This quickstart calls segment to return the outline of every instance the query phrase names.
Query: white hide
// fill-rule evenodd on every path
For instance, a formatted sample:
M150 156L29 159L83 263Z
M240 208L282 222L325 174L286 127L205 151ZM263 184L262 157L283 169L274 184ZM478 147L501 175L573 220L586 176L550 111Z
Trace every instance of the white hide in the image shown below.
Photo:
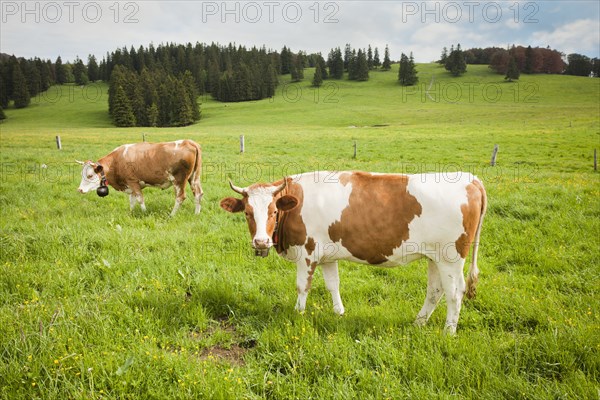
M81 193L87 193L98 188L100 185L100 177L94 172L94 168L88 162L83 165L82 172L82 178L78 190Z

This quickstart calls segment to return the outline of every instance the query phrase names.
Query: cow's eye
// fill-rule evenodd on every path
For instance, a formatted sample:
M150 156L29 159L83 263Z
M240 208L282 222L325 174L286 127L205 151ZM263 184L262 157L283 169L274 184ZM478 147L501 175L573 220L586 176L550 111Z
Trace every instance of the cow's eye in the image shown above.
M88 179L92 179L93 178L93 174L87 176Z

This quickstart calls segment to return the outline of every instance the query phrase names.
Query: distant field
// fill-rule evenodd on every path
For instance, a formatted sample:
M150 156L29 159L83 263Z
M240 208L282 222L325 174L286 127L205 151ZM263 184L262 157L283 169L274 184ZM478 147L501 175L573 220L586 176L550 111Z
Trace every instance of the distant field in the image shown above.
M593 171L593 151L600 148L600 79L550 75L522 75L518 82L508 83L482 66L469 66L466 76L453 79L437 64L418 65L420 85L404 89L397 84L397 65L389 72L372 72L369 82L327 81L319 90L310 87L313 70L305 70L306 81L294 85L284 76L274 99L242 103L221 103L201 98L202 120L186 128L114 128L108 119L106 85L54 87L24 110L5 109L8 119L0 123L0 399L122 398L363 399L441 398L506 399L597 399L600 392L600 175ZM426 294L426 262L388 269L341 262L340 272L346 316L336 317L319 271L303 315L295 313L295 267L272 253L267 259L253 258L243 217L223 212L217 202L231 193L227 179L243 185L316 169L351 169L386 172L471 171L485 182L490 204L482 233L479 264L481 271L477 298L463 303L457 338L442 335L446 305L440 304L425 329L411 326ZM202 144L204 155L202 215L194 216L191 192L175 218L168 218L173 202L173 190L145 190L147 213L129 212L127 195L114 191L106 198L76 193L81 171L74 159L98 159L120 144L141 141L144 133L149 142L190 138ZM492 168L489 163L494 144L499 144L498 165ZM239 154L239 135L245 135L247 153ZM63 150L57 151L54 136L61 135ZM354 142L359 155L352 159Z

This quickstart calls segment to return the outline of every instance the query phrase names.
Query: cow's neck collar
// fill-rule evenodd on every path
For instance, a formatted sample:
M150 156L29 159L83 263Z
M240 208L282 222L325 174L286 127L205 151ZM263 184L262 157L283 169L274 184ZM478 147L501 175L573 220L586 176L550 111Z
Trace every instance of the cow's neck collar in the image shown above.
M272 237L272 241L275 248L278 253L281 253L283 250L282 241L282 237L283 225L283 221L284 211L278 209L277 212L275 225ZM286 194L288 190L288 184L275 198L275 201Z
M101 167L100 172L96 172L99 176L101 182L100 185L102 186L106 186L108 183L108 181L106 177L106 173L105 171L107 168L106 164L102 163L101 164L99 160L98 162L94 163L97 166Z

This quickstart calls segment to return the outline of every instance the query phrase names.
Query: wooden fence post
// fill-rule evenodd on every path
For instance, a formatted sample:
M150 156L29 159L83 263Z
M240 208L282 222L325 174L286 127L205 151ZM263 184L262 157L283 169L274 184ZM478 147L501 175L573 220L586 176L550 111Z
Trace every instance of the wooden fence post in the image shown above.
M354 141L353 150L354 150L353 155L353 159L356 159L357 157L357 143L358 142Z
M496 159L499 148L499 146L497 143L494 147L494 148L492 156L490 163L491 166L495 166L496 162Z
M245 140L244 135L240 135L240 153L244 153L245 151Z
M57 135L56 137L56 141L57 149L60 150L62 149L61 139L60 136Z
M144 133L142 133L142 136L143 142L146 142L146 134Z
M594 149L594 171L597 171L597 149Z

